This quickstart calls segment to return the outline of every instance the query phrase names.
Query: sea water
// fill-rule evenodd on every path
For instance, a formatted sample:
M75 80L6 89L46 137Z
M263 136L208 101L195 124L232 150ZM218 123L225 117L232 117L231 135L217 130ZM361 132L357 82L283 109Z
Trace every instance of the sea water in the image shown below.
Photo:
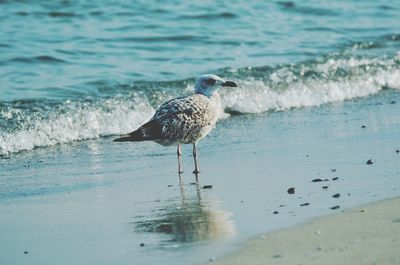
M400 80L400 4L396 1L272 1L257 2L238 1L0 1L0 215L0 264L144 264L195 264L234 250L243 240L261 233L297 224L314 217L332 212L331 207L346 208L398 195L400 188L398 167ZM212 134L200 143L201 184L196 184L192 175L185 173L181 182L177 177L175 150L161 147L153 143L115 144L110 137L132 131L149 119L159 104L173 97L192 93L195 77L205 73L214 73L237 83L239 87L220 91L225 113ZM184 148L184 167L189 173L192 166L189 147ZM296 194L292 196L285 191L290 187L296 187ZM365 166L368 159L375 161L371 167ZM322 179L324 183L312 183L311 179ZM341 198L332 198L333 193L340 193Z
M373 95L385 89L400 90L400 29L399 24L400 4L395 1L340 1L321 3L317 1L268 1L253 3L242 1L197 2L121 1L94 3L90 1L1 1L0 64L0 154L5 155L35 148L124 133L134 129L151 116L160 103L174 96L191 93L195 78L203 73L215 73L238 83L239 88L221 91L225 110L231 113L256 113L319 105Z

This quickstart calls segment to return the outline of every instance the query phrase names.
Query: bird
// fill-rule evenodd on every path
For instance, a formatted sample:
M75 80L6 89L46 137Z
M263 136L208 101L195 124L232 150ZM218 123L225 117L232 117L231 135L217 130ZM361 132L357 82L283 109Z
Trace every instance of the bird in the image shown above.
M208 135L215 126L221 109L221 99L218 90L222 87L237 87L236 83L232 81L227 81L220 77L214 74L205 74L196 79L194 90L194 94L186 96L177 97L167 101L160 105L151 119L136 130L128 134L113 140L116 142L126 142L153 141L164 146L177 146L178 170L179 174L183 173L181 158L182 155L181 144L193 144L194 172L196 174L200 173L197 158L197 142Z

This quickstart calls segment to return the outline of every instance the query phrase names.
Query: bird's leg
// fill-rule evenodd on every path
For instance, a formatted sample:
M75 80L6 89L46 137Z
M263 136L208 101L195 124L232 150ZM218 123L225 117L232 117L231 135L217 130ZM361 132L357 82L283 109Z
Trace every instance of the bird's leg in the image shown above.
M198 174L200 171L198 170L197 155L197 145L195 142L193 145L193 154L195 166L195 168L193 172L194 174Z
M178 172L179 174L183 173L183 170L181 164L181 155L182 157L181 145L178 145L177 149L178 163Z

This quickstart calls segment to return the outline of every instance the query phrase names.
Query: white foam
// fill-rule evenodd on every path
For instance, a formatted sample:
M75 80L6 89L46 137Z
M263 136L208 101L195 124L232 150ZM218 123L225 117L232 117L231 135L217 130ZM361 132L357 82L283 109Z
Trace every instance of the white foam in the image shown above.
M394 89L400 89L400 70L396 65L396 60L392 59L384 61L372 59L352 59L329 60L326 62L311 66L313 70L318 72L320 78L302 78L302 74L310 69L310 67L302 67L300 76L296 75L288 68L281 68L273 72L266 81L250 80L241 81L240 87L234 90L223 90L223 106L229 111L233 111L243 113L257 113L269 111L281 111L299 107L318 106L322 104L347 100L367 96L378 93L383 89L387 87ZM346 75L342 77L334 75L339 68L346 71Z
M95 104L73 103L67 102L61 107L62 111L50 113L48 118L44 119L37 117L26 117L26 121L23 128L11 133L0 134L0 154L3 155L24 150L31 150L36 147L48 146L80 140L97 138L106 135L125 133L135 129L148 119L154 112L154 110L147 101L133 100L108 99L97 102Z

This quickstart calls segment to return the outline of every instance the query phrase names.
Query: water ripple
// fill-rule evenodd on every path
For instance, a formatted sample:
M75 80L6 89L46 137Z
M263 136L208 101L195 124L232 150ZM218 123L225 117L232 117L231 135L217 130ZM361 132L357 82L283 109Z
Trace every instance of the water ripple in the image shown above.
M59 58L47 55L39 55L41 56L29 57L19 57L13 58L9 60L10 62L29 63L46 63L50 64L55 63L67 63L67 61Z

